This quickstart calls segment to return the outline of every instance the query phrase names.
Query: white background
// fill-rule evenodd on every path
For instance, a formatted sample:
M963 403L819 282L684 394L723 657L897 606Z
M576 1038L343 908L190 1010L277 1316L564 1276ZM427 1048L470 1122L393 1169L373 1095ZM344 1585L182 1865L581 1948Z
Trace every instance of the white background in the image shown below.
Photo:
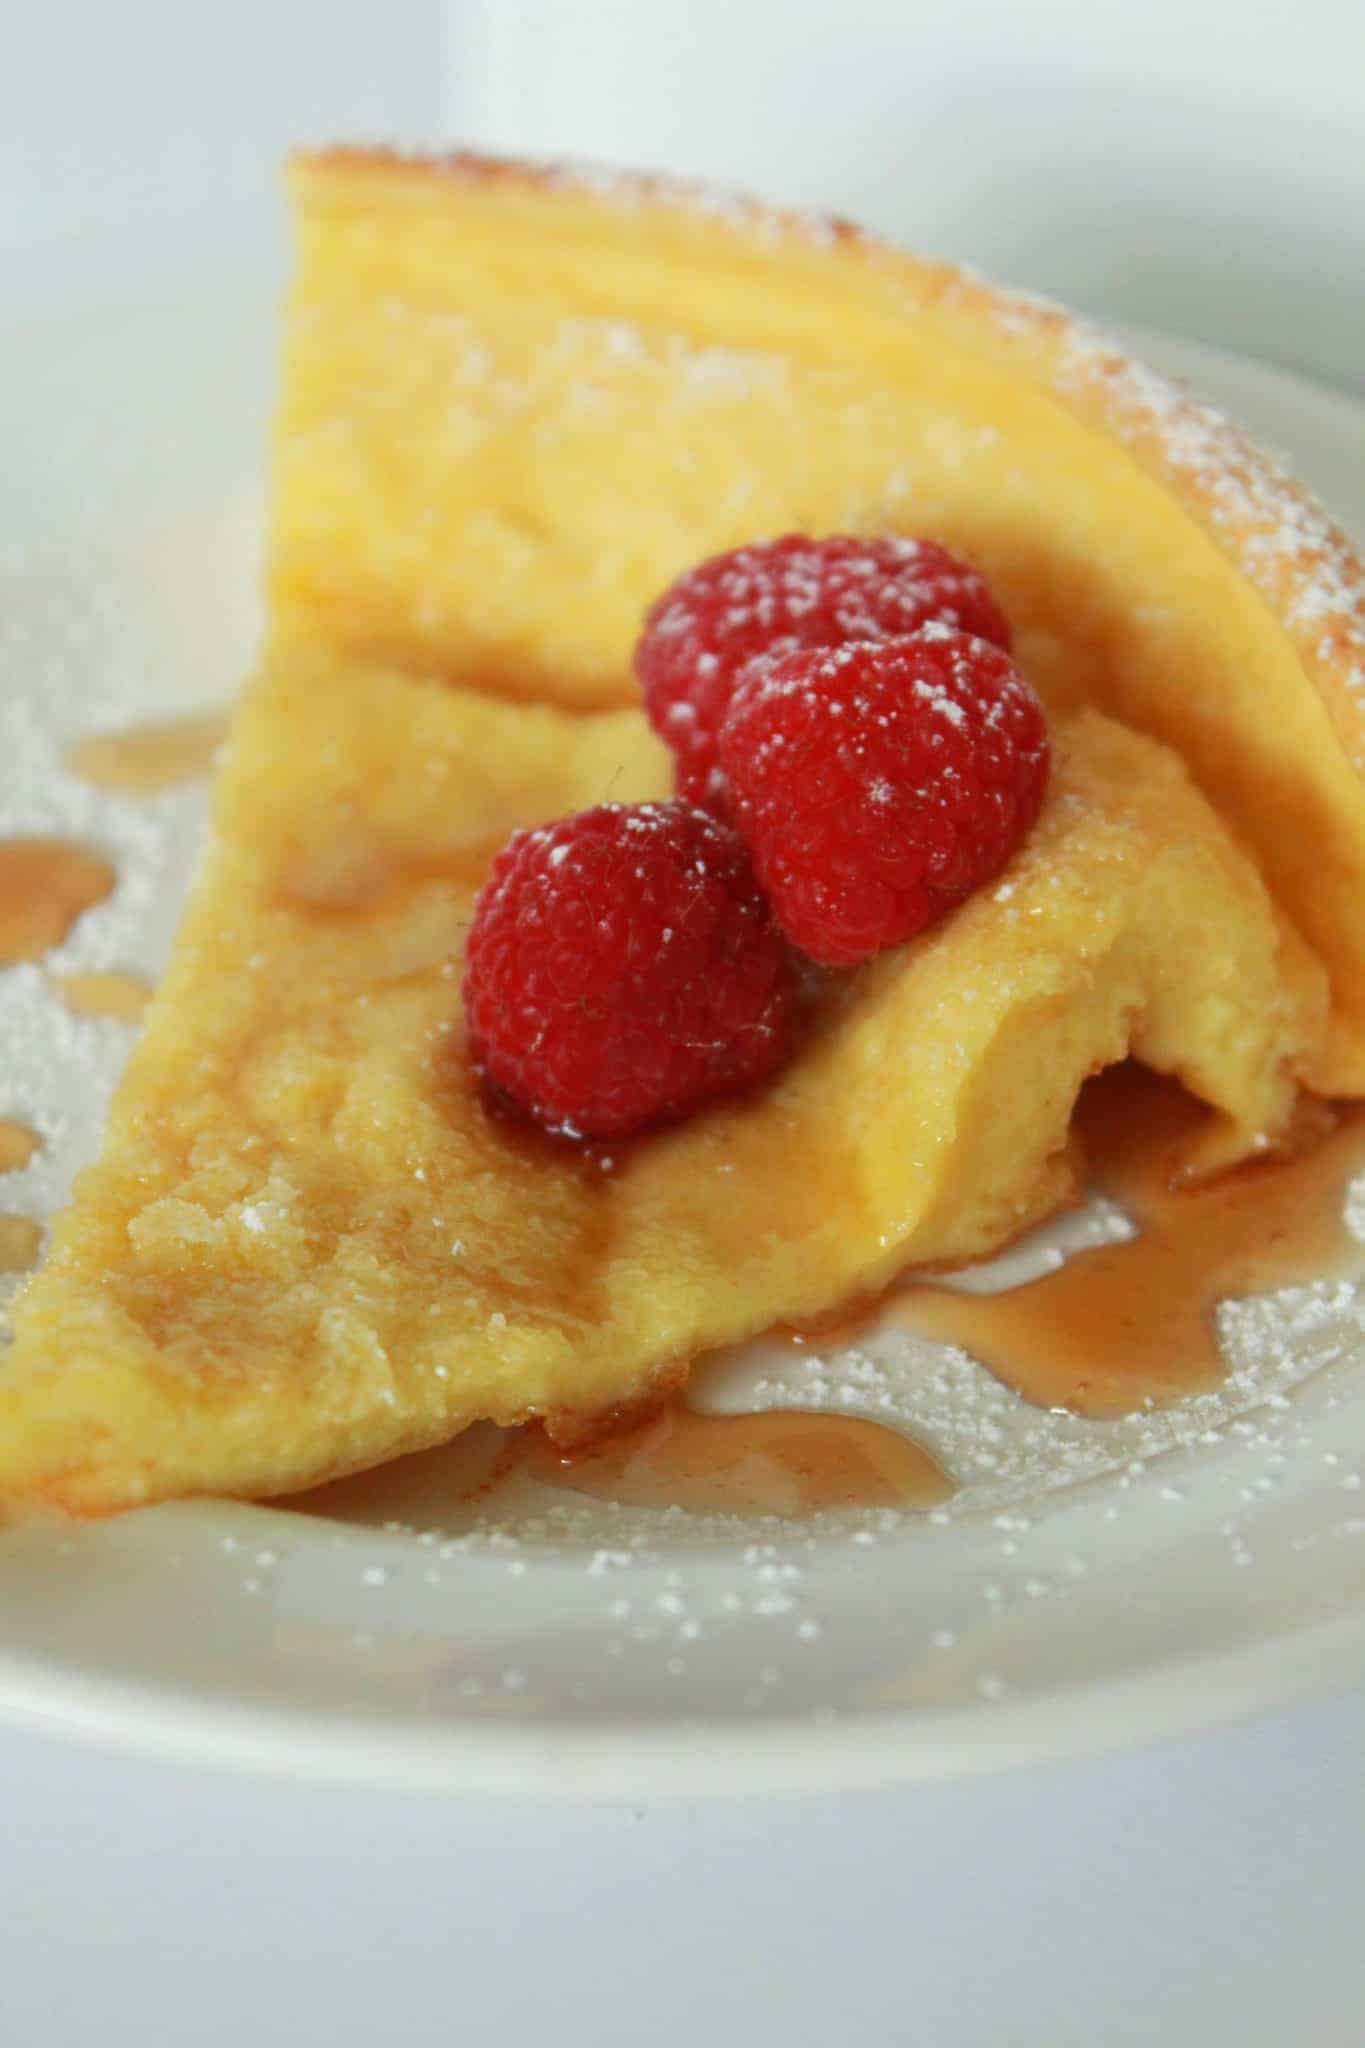
M1365 389L1365 5L1357 0L903 0L690 0L676 6L612 0L579 6L449 3L453 107L469 133L492 146L589 155L727 179L779 198L837 209L903 239L1084 306L1319 371Z
M192 2045L498 2041L822 2044L849 2040L1056 2048L1144 2043L1359 2048L1365 2029L1360 1929L1365 1701L1353 1697L1151 1752L966 1783L775 1805L552 1811L241 1783L0 1734L0 2041L21 2048L164 2040ZM1088 306L1219 341L1365 387L1365 10L1354 0L1275 6L1164 0L1117 8L1086 0L899 5L893 0L691 0L689 5L342 4L0 3L0 316L161 293L282 263L272 163L290 139L451 137L706 173L846 212Z
M1096 310L1256 353L1365 389L1365 7L1360 0L712 0L248 0L213 8L172 0L0 0L0 252L25 261L0 290L104 291L176 267L200 275L254 268L281 249L271 166L291 139L462 137L494 148L579 155L715 176L794 202L839 208L873 226ZM75 237L86 241L79 280L68 257Z
M20 2048L445 2048L453 2042L517 2048L1097 2048L1361 2048L1360 1853L1365 1807L1360 1761L1365 1712L1336 1702L1194 1744L981 1781L779 1803L551 1811L229 1782L33 1744L0 1746L5 1845L0 1853L0 2040Z

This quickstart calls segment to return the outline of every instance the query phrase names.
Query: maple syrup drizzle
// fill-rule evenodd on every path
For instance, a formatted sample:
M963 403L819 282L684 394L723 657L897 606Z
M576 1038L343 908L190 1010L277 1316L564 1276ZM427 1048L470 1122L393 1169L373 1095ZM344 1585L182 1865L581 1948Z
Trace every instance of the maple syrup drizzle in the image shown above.
M43 1240L43 1226L33 1218L20 1215L0 1215L0 1274L14 1274L26 1272L36 1264Z
M996 1295L966 1295L921 1281L896 1295L892 1314L915 1333L960 1346L1029 1402L1098 1418L1122 1415L1209 1388L1226 1377L1213 1315L1218 1301L1315 1279L1362 1253L1342 1221L1344 1187L1365 1165L1365 1116L1348 1112L1332 1133L1296 1157L1258 1162L1201 1185L1173 1186L1181 1155L1207 1116L1179 1087L1131 1064L1101 1076L1084 1090L1076 1117L1094 1185L1122 1205L1139 1227L1135 1239L1074 1254L1058 1271Z
M43 1142L39 1134L28 1126L12 1119L0 1118L0 1174L15 1172L27 1166L42 1148Z
M279 1500L276 1505L345 1522L380 1527L391 1522L453 1534L468 1526L468 1505L488 1493L516 1465L522 1454L524 1432L503 1430L491 1424L474 1424L445 1446L412 1454Z
M16 837L0 841L0 968L39 958L65 939L83 913L107 898L116 886L116 871L106 859L77 843L58 838Z
M375 1526L391 1521L454 1533L468 1524L468 1507L523 1478L560 1490L628 1505L739 1517L806 1515L826 1508L928 1507L952 1495L953 1483L922 1447L899 1432L857 1418L791 1411L735 1416L700 1415L678 1402L636 1426L567 1456L535 1427L510 1432L478 1424L444 1448L408 1457L294 1497L282 1506Z
M1075 1254L1056 1272L997 1295L965 1295L921 1279L884 1302L811 1330L825 1343L856 1335L872 1316L890 1313L921 1334L960 1345L1030 1402L1098 1417L1124 1414L1217 1384L1225 1375L1213 1318L1217 1301L1316 1278L1361 1252L1341 1218L1345 1185L1365 1164L1365 1113L1350 1113L1309 1151L1251 1165L1204 1184L1178 1186L1179 1170L1208 1114L1176 1085L1128 1065L1088 1084L1076 1116L1093 1183L1132 1214L1139 1236ZM636 1506L679 1507L703 1514L800 1516L831 1507L928 1506L951 1495L953 1482L913 1439L857 1417L788 1410L736 1416L701 1415L680 1401L633 1428L566 1455L538 1431L471 1431L445 1450L423 1454L298 1499L297 1506L364 1521L398 1520L458 1528L458 1508L522 1476L561 1490Z
M930 1506L951 1496L953 1484L927 1451L908 1436L861 1418L791 1410L735 1415L701 1414L677 1402L643 1424L567 1457L540 1435L532 1439L522 1469L539 1483L627 1505L655 1508L678 1507L698 1514L799 1517L827 1509Z
M120 731L92 733L78 738L68 746L64 759L68 772L99 789L138 795L154 794L208 773L225 735L227 721L220 713L154 723Z
M139 1022L152 992L148 984L139 977L120 971L71 972L53 978L67 1008L76 1015L130 1022Z

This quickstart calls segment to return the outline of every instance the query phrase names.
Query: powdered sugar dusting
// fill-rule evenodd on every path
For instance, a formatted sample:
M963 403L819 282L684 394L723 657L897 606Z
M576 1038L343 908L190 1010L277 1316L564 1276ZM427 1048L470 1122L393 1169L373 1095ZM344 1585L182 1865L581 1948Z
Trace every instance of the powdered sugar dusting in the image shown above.
M590 195L627 210L658 204L775 243L796 239L819 249L856 236L856 229L836 215L779 209L713 182L660 173L646 173L589 161L529 163L460 150L436 157L388 149L338 148L324 153L321 162L371 166L396 173L423 177L433 172L478 183L505 182L514 186L530 180L547 190Z
M980 572L933 541L905 536L809 537L796 533L755 541L711 557L684 573L651 606L633 657L650 720L679 756L681 788L696 801L725 802L725 779L717 760L720 729L738 681L752 659L769 662L804 650L831 649L833 674L841 648L858 641L904 637L930 625L938 632L971 631L1008 649L1011 633Z
M16 1116L40 1132L44 1146L22 1170L0 1176L0 1213L51 1217L97 1142L113 1086L135 1033L126 1022L74 1015L61 1000L56 977L70 973L129 973L155 980L164 964L203 824L207 792L193 784L140 800L92 787L65 769L64 750L76 738L216 705L245 668L256 634L255 566L258 488L251 483L265 392L245 349L240 380L199 411L194 436L150 424L138 412L139 390L205 355L206 337L238 348L241 319L212 306L169 326L164 361L126 346L120 326L103 340L99 379L90 382L90 337L83 334L69 374L60 349L39 332L28 346L53 386L51 405L17 415L7 431L7 465L16 515L0 536L0 832L68 838L107 857L118 873L114 895L82 916L65 942L43 960L0 972L0 1116ZM13 370L21 386L32 372L20 359ZM15 1284L0 1277L0 1311ZM216 495L203 495L206 474L219 480Z
M1339 677L1365 719L1365 585L1358 553L1319 501L1295 478L1287 461L1257 444L1228 415L1120 348L1113 337L1045 299L1025 292L998 290L959 272L944 296L986 312L1002 334L1031 346L1041 342L1055 351L1052 376L1062 396L1101 401L1107 426L1185 489L1245 575L1268 597L1295 632L1299 651L1310 671ZM1365 770L1364 723L1346 735L1354 764Z
M1338 680L1351 701L1352 715L1340 721L1354 761L1365 766L1365 587L1356 553L1327 513L1279 461L1257 446L1226 416L1130 356L1111 338L1039 294L998 288L960 267L918 264L874 242L848 223L826 215L781 210L707 184L589 164L510 162L462 152L439 158L410 158L385 150L340 150L321 159L419 178L431 175L596 198L625 211L659 207L765 245L834 256L903 291L913 309L942 307L988 321L1027 372L1081 406L1099 401L1106 426L1187 493L1247 576L1271 599L1295 632L1302 659L1329 688ZM780 367L748 353L687 349L679 366L684 387L737 391L757 375L780 375ZM618 321L607 323L617 361L636 358L642 340ZM910 491L910 480L898 473L887 481L885 503L895 507ZM937 452L950 465L957 452L946 445ZM850 506L847 524L857 523L858 507Z
M1189 492L1246 575L1273 601L1296 631L1301 655L1312 672L1341 679L1358 715L1345 737L1358 766L1365 766L1365 586L1356 552L1327 513L1281 462L1251 441L1227 416L1129 355L1110 337L1039 294L994 287L964 268L912 266L906 261L900 276L916 305L937 301L987 318L1042 382L1050 378L1063 397L1100 401L1110 428ZM901 259L837 217L778 210L711 185L593 165L508 163L464 153L434 161L436 169L455 177L542 185L566 193L585 192L624 209L661 206L766 243L830 251L894 279ZM377 151L338 154L424 175L433 165Z

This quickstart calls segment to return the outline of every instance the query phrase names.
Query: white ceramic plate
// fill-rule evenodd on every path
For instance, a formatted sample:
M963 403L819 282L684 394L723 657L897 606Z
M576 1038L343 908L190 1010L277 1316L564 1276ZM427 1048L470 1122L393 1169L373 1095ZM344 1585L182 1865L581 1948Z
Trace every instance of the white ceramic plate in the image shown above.
M799 1528L692 1521L522 1491L487 1524L405 1481L392 1506L419 1527L348 1524L237 1504L174 1506L67 1533L15 1531L0 1541L0 1712L143 1749L363 1781L564 1795L768 1790L934 1774L1130 1741L1359 1680L1365 1667L1365 1310L1350 1285L1325 1283L1226 1317L1234 1370L1226 1390L1158 1419L1096 1425L1028 1410L967 1361L890 1332L815 1362L740 1361L730 1398L802 1398L909 1421L962 1481L952 1507L933 1516L855 1515ZM273 311L263 294L11 330L0 339L0 831L69 829L115 849L123 879L115 899L83 920L58 965L156 969L163 956L203 811L199 791L139 802L93 793L60 772L62 740L87 730L224 700L249 661L255 632L256 526L273 347ZM0 1184L0 1208L50 1211L89 1152L127 1039L121 1026L68 1018L35 967L0 975L0 1110L29 1114L49 1140L42 1160ZM1259 366L1152 339L1146 350L1240 412L1365 532L1365 410Z

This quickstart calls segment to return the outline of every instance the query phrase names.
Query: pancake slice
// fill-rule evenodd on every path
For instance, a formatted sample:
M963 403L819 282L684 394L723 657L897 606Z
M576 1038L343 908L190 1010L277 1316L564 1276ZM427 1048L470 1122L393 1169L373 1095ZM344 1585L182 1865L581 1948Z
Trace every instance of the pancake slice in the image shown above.
M640 714L534 709L347 661L309 642L279 643L240 711L217 798L217 838L116 1102L101 1158L86 1174L18 1313L16 1341L0 1373L0 1501L98 1513L181 1493L281 1493L447 1439L473 1420L544 1418L566 1438L668 1391L698 1351L876 1289L908 1263L956 1261L990 1250L1067 1199L1075 1180L1067 1124L1083 1078L1132 1050L1215 1105L1224 1153L1252 1150L1284 1124L1325 1015L1322 975L1283 931L1259 878L1170 752L1090 713L1058 732L1055 780L1038 827L1003 878L931 933L846 978L816 1009L800 1053L770 1089L624 1148L609 1169L513 1126L487 1106L462 1049L457 966L475 890L493 848L508 830L597 800L657 795L667 767Z
M905 1268L985 1255L1071 1197L1079 1168L1068 1127L1082 1080L1130 1053L1180 1078L1215 1111L1196 1165L1226 1163L1277 1142L1302 1088L1365 1094L1365 633L1360 566L1324 514L1236 432L1050 310L823 225L700 200L646 180L593 180L468 159L424 163L344 150L296 163L299 240L273 476L270 649L236 719L217 799L217 833L105 1138L21 1303L0 1373L0 1505L98 1513L183 1493L283 1493L447 1439L472 1421L540 1419L568 1439L667 1393L699 1351L876 1290ZM668 766L636 709L628 655L644 604L700 555L785 528L924 532L957 547L989 575L1053 716L1057 769L1039 824L1004 876L930 933L826 988L791 1066L765 1091L623 1148L610 1166L533 1137L489 1109L462 1048L458 959L480 877L507 831L596 801L662 794Z

